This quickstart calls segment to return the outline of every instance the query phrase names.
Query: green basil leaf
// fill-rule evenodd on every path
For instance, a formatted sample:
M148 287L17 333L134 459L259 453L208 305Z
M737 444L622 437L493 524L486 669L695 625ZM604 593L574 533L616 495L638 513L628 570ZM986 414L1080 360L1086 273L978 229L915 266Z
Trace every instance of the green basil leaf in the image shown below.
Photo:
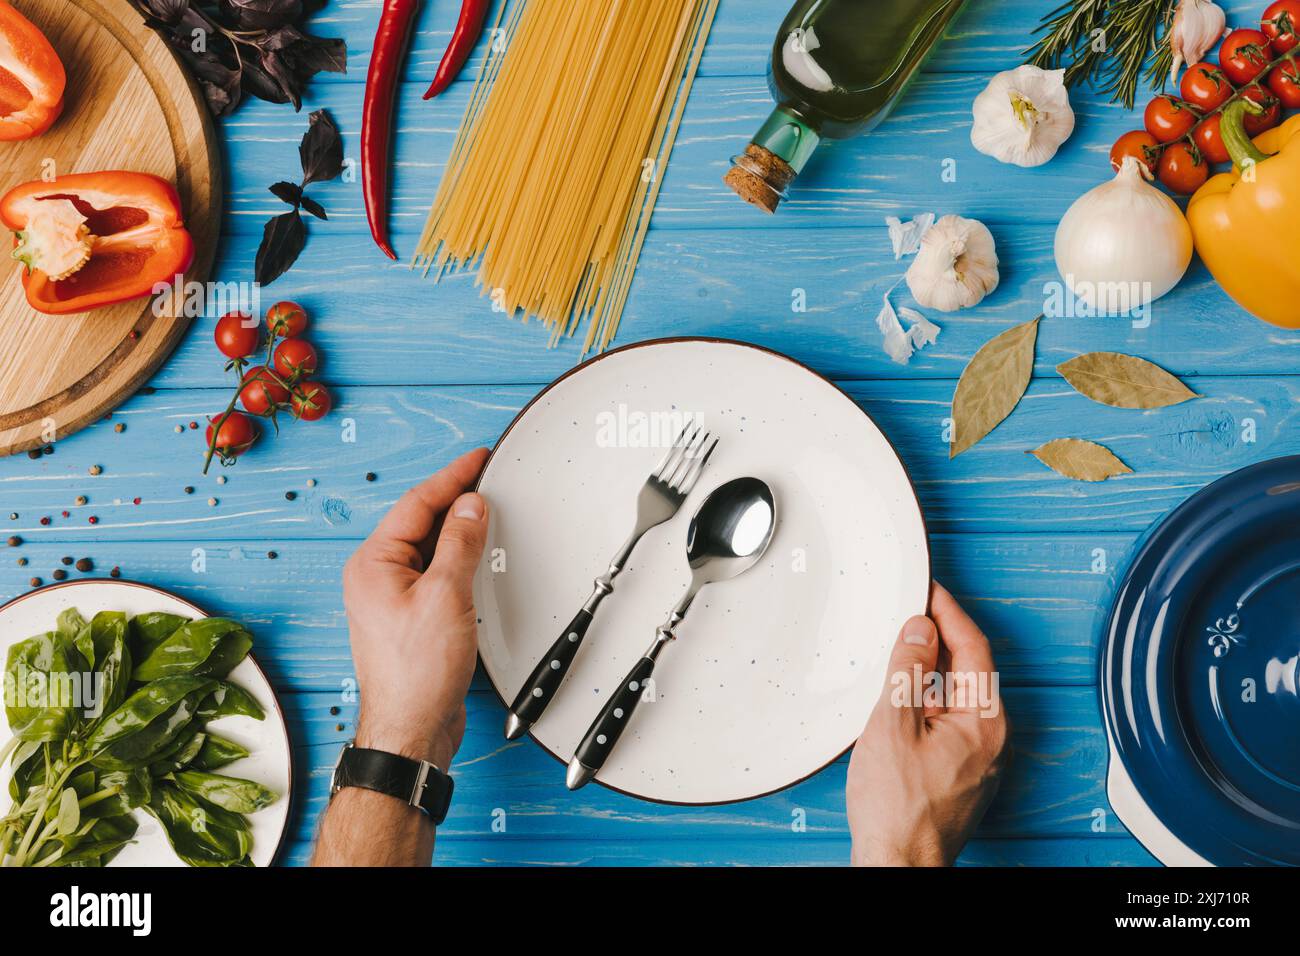
M238 865L252 850L252 838L244 818L202 801L172 785L157 786L147 808L161 823L173 848L181 860L194 867L213 867Z
M174 782L182 790L222 808L236 813L251 814L275 802L278 798L276 793L260 784L250 780L197 771L181 771L173 775Z
M94 752L140 732L190 694L200 691L205 693L211 689L213 682L205 678L186 676L157 680L138 689L111 713L101 721L87 741L87 749Z
M189 765L198 755L207 736L200 725L196 722L156 759L149 769L152 776L157 777L164 776Z
M223 676L246 655L251 645L251 636L236 622L220 618L206 618L184 624L136 663L133 679L138 682L146 682L168 677L198 673L212 657L212 663L202 673L207 674L214 669L221 672L209 676ZM228 638L233 645L222 654L217 651Z
M119 738L101 749L96 750L91 762L96 767L113 770L131 769L151 765L179 738L189 731L199 704L207 695L209 688L200 687L184 697L170 708L133 733ZM162 679L141 689L146 691L170 679Z
M66 639L73 640L84 630L88 623L76 608L67 608L58 615L56 623L56 631Z
M152 778L147 768L137 768L132 770L110 771L98 775L97 791L116 789L118 792L82 808L82 819L105 819L125 815L147 803L152 793Z
M79 866L105 866L120 850L133 841L138 825L134 818L128 815L96 820L90 832L73 847L65 850L51 865L64 867Z
M213 771L250 756L250 752L238 743L208 732L199 753L191 763L190 767L200 770Z
M60 799L57 820L56 832L61 836L70 835L76 831L81 822L80 816L79 798L76 789L67 786L63 791Z
M241 662L247 657L253 642L251 634L241 628L226 636L207 660L193 672L197 674L217 678L225 678Z
M200 707L197 715L198 719L205 721L231 716L247 716L257 720L264 720L265 713L262 707L250 693L237 685L220 680Z
M160 612L150 612L133 617L129 624L132 659L139 661L144 659L160 644L185 624L189 623L189 619L178 615Z
M11 732L21 740L54 741L67 737L80 722L82 706L90 688L83 686L90 678L84 660L72 640L55 631L35 636L11 646L7 656L4 677L5 713Z

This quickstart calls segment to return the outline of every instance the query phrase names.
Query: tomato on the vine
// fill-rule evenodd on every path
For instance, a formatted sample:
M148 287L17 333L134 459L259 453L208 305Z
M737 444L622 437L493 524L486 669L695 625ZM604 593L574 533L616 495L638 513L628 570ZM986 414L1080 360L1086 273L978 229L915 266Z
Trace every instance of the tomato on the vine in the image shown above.
M1208 117L1199 124L1193 134L1193 140L1197 148L1205 159L1212 163L1223 163L1229 161L1230 157L1221 137L1221 114L1217 113Z
M332 409L332 399L330 394L324 386L316 382L303 382L295 389L292 400L292 405L295 416L303 421L315 421L321 419Z
M306 340L290 338L281 342L274 351L274 367L279 374L286 378L300 377L314 373L318 367L318 358L315 350Z
M1287 108L1300 108L1300 65L1295 61L1287 61L1271 71L1267 79L1268 88Z
M1121 167L1125 157L1132 156L1144 165L1148 173L1153 176L1161 147L1155 136L1145 130L1134 130L1123 134L1117 139L1110 152L1110 160L1113 170L1118 171Z
M1168 188L1182 194L1192 194L1208 180L1209 164L1194 148L1183 141L1166 146L1159 163L1158 178Z
M1183 76L1180 82L1180 97L1203 111L1213 110L1228 100L1234 91L1233 87L1224 73L1212 63L1203 61L1190 67Z
M273 336L284 338L299 336L307 328L308 320L305 310L299 304L289 301L283 301L275 304L268 311L266 318L268 328Z
M1300 0L1277 0L1264 10L1260 30L1269 38L1274 54L1281 55L1293 49L1300 41Z
M1168 143L1182 138L1193 128L1200 115L1188 104L1169 95L1160 95L1151 100L1144 113L1144 124L1147 131L1157 140L1162 143Z
M216 433L215 454L224 462L231 461L246 452L254 443L258 436L258 431L252 420L242 413L231 411L222 422L220 415L215 419L211 419L206 431L206 438L209 447L214 447L213 433L219 421L220 426Z
M1268 91L1256 86L1252 86L1242 91L1243 98L1250 99L1264 107L1264 113L1257 115L1246 113L1243 118L1243 125L1248 135L1254 137L1267 130L1277 126L1281 119L1281 104L1278 98Z
M259 338L259 323L247 313L235 311L227 314L218 320L214 334L214 339L219 350L230 359L246 358L258 350Z
M1250 29L1235 29L1223 40L1220 50L1219 59L1222 70L1232 82L1239 86L1252 82L1263 73L1272 58L1269 38L1261 31Z
M275 408L287 405L290 400L290 391L276 379L273 372L264 366L254 366L244 375L240 398L243 407L253 415L265 416Z

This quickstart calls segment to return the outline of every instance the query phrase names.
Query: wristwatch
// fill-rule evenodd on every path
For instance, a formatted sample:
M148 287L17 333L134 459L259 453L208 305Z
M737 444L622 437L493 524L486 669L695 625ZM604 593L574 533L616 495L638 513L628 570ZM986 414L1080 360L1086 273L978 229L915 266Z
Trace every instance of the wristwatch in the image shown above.
M435 825L440 825L447 815L454 787L453 779L434 764L381 751L356 747L354 741L345 745L334 768L330 792L331 798L343 788L360 787L395 797L424 812Z

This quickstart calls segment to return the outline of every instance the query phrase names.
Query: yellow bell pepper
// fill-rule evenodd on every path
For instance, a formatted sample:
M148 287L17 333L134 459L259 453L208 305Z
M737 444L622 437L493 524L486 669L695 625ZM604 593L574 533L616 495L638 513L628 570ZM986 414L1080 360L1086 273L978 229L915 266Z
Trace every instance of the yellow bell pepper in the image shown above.
M1215 175L1194 194L1186 211L1196 250L1217 282L1243 308L1264 321L1287 328L1300 328L1300 259L1295 255L1300 242L1300 114L1251 140L1241 123L1246 112L1258 115L1263 111L1259 104L1243 98L1230 103L1221 114L1221 135L1234 163L1233 171Z

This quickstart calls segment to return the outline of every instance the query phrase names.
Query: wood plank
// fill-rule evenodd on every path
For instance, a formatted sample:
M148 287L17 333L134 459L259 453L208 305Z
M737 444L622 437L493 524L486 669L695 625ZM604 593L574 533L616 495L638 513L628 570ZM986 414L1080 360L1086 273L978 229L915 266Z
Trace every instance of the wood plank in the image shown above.
M963 72L975 65L989 72L1011 68L1024 61L1022 56L1041 17L1055 6L1042 0L998 0L994 2L970 2L924 67L929 72ZM701 75L763 75L766 71L773 38L794 0L723 0L701 68ZM344 77L324 75L315 82L360 82L366 77L380 0L333 0L311 22L312 32L345 38L349 49L349 73ZM455 16L446 6L429 3L421 13L408 58L406 77L431 79L449 39ZM1255 25L1262 7L1257 3L1227 0L1220 4L1228 13L1228 24L1238 26ZM481 44L461 75L473 79L486 45Z
M909 217L919 212L957 213L991 223L1056 223L1076 197L1112 176L1106 155L1120 133L1141 126L1140 115L1082 96L1076 98L1077 129L1050 164L1033 169L1011 167L977 153L969 143L970 106L988 76L929 74L917 79L888 121L868 135L823 146L774 219L741 202L722 181L731 159L759 128L773 106L764 80L757 77L712 77L696 82L655 213L656 228L704 227L761 230L779 227L824 229L878 222L885 214ZM347 156L358 157L361 85L314 85L297 122L279 105L251 101L224 125L230 160L229 229L259 235L267 218L284 210L266 188L277 179L299 179L297 144L306 128L307 109L329 108L343 132ZM468 97L463 85L428 103L421 101L424 84L404 83L399 89L390 226L404 261L410 256L435 194ZM367 232L358 178L313 186L310 193L328 209L330 223L311 223L319 233ZM944 181L944 160L955 160L955 181Z
M255 632L261 660L276 687L296 691L338 691L354 676L339 588L343 565L357 544L351 540L300 541L278 537L256 542L230 540L81 542L65 534L27 543L0 562L0 595L7 597L24 592L32 574L48 579L62 557L91 558L100 577L117 564L126 578L144 581L181 595L212 613L240 619ZM1092 685L1096 680L1097 647L1109 606L1114 572L1123 566L1135 535L935 535L935 575L954 592L992 639L1003 685ZM29 559L26 568L15 565L15 553ZM490 689L481 674L474 687ZM203 548L200 562L193 548Z
M714 839L703 836L671 841L597 841L578 837L550 840L517 839L506 834L479 839L438 835L434 864L441 867L478 866L519 866L542 867L589 866L621 867L626 866L847 866L851 845L847 838L833 839L793 835L777 839ZM1030 838L1001 840L977 838L969 843L959 859L958 866L1154 866L1159 864L1134 838L1124 837L1111 839ZM285 865L306 865L311 857L312 841L304 836L291 842L279 862Z
M565 854L564 841L576 838L612 846L625 841L656 847L667 841L702 839L737 842L842 839L848 834L843 800L847 757L795 787L768 797L737 804L709 807L672 807L647 803L593 785L573 795L563 785L563 766L529 740L508 743L500 736L504 709L493 694L477 692L469 696L467 735L451 770L456 778L456 800L439 836L442 841L494 839L503 821L507 837L532 841L555 841L554 851ZM976 834L982 838L1060 837L1099 843L1125 838L1125 831L1107 805L1104 792L1106 745L1093 688L1009 688L1004 695L1012 725L1015 754L997 797ZM293 839L300 844L310 840L326 802L329 780L339 747L353 735L356 706L335 694L288 694L283 697L295 746L295 770L298 781ZM1104 822L1105 832L1093 832L1096 820Z
M174 434L174 426L201 422L224 404L224 394L210 390L163 391L134 398L109 421L100 422L36 463L21 456L0 461L0 515L21 514L8 528L34 542L56 535L84 543L154 539L202 543L205 539L362 538L402 492L466 449L492 444L536 389L530 386L469 386L433 388L336 388L336 412L320 423L289 423L227 471L228 485L217 484L218 469L201 478L202 430ZM944 432L953 386L945 381L846 383L847 393L873 416L908 466L933 532L1139 531L1203 485L1239 467L1272 457L1300 453L1300 377L1188 378L1204 397L1169 409L1145 412L1108 408L1089 402L1059 379L1035 381L1014 415L977 447L949 462ZM1042 466L1025 452L1058 437L1082 437L1105 443L1136 472L1098 484L1071 483ZM72 507L80 493L91 499L86 508ZM97 463L104 473L91 479L86 470ZM59 516L61 501L71 517Z
M1043 312L1045 283L1058 280L1052 253L1054 225L1002 225L994 230L1003 264L1001 285L976 308L952 314L928 313L943 329L940 339L901 367L885 356L874 320L884 294L902 278L908 263L895 261L883 221L871 216L861 228L829 230L765 229L746 234L743 243L733 230L655 230L650 234L616 345L662 336L699 335L738 339L782 351L835 379L958 377L972 354L994 334ZM436 285L377 255L369 236L334 235L321 223L294 270L262 293L262 310L281 298L300 301L313 316L309 336L322 355L327 379L357 384L549 383L580 359L580 339L547 350L545 329L535 323L525 326L493 311L468 276L454 276ZM1116 350L1147 357L1179 375L1292 373L1300 369L1300 332L1276 328L1254 319L1232 302L1198 262L1175 291L1153 304L1148 326L1138 329L1126 318L1052 317L1040 325L1036 373L1051 376L1058 363L1091 350ZM216 315L200 319L152 384L163 387L216 387L232 381L213 343ZM225 242L216 273L225 282L250 282L259 236L244 234ZM890 294L895 306L914 305L905 283Z

